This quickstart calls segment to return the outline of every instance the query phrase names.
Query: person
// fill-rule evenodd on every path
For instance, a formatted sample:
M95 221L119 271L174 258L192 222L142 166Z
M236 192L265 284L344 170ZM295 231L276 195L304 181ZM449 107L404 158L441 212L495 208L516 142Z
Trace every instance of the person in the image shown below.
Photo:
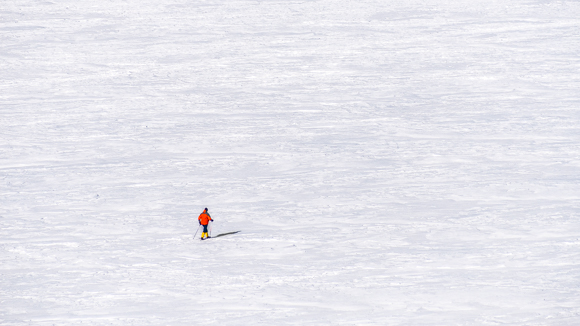
M208 225L210 221L213 222L213 220L210 215L208 211L208 208L204 208L206 209L199 215L198 220L200 225L203 226L203 231L201 236L201 240L209 238L208 231Z

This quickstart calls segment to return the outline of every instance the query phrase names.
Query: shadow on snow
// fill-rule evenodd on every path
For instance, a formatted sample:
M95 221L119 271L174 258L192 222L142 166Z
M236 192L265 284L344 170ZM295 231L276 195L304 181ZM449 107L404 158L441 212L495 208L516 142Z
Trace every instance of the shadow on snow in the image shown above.
M218 235L214 236L211 237L214 238L215 238L224 236L234 234L241 232L241 230L239 231L230 232L226 233L222 233Z

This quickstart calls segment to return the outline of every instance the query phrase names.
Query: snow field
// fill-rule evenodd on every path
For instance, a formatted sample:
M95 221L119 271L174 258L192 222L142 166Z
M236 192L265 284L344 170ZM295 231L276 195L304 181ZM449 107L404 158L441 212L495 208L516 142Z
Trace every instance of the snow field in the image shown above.
M580 3L573 1L260 1L209 1L42 2L17 0L0 8L0 325L574 325L580 321L579 278L579 175ZM242 231L202 242L194 238L197 215L207 206L215 219L212 235Z

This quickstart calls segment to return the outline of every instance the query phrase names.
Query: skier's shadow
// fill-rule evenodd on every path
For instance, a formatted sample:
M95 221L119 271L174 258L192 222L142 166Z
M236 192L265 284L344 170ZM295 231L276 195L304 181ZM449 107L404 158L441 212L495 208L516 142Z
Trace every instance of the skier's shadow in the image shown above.
M224 236L234 234L236 234L242 231L240 230L241 231L236 231L232 232L224 233L214 236L211 237L214 238L215 238Z

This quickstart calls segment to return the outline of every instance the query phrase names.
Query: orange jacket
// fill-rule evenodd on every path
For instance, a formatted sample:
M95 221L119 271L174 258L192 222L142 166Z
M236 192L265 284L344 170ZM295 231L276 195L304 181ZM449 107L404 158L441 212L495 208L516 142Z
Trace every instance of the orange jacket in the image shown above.
M203 214L202 212L198 218L198 220L201 224L202 225L208 225L209 221L213 221L211 217L208 213L204 211Z

